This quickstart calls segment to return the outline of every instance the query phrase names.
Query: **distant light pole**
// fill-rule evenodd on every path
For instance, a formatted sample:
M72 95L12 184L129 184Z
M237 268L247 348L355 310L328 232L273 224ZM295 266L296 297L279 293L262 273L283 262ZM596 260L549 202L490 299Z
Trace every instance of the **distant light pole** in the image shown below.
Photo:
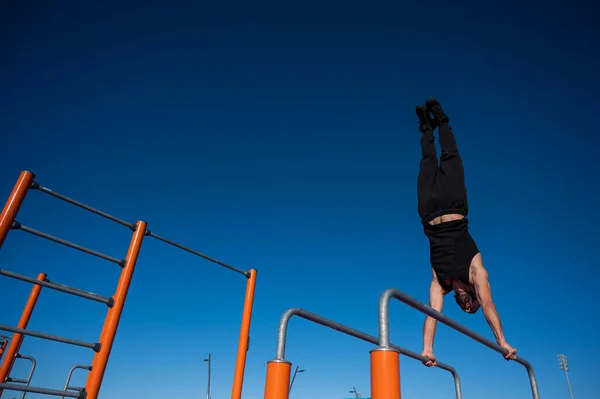
M355 387L353 387L353 390L349 391L349 393L353 393L355 396L355 398L359 398L361 397L359 393L357 391Z
M558 354L558 358L559 364L560 369L565 371L568 387L570 395L570 398L573 399L573 395L569 378L568 372L569 370L568 365L567 356L563 354Z
M203 360L205 362L207 362L208 366L208 375L207 394L206 399L211 399L210 394L211 373L211 355L209 352L208 358Z
M302 373L306 371L307 370L303 369L299 370L299 366L297 366L293 375L288 392L288 396L290 391L291 392L292 387L297 374L298 373Z

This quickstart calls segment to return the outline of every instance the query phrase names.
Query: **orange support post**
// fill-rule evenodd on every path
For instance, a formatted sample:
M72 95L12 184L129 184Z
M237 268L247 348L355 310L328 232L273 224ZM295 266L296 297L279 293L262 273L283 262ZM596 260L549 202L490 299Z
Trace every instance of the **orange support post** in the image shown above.
M2 357L7 346L9 341L7 340L9 339L2 339L4 340L0 341L0 362L2 358Z
M113 299L114 299L114 306L108 310L104 325L99 340L101 347L100 351L95 354L92 363L92 369L88 375L85 387L87 394L87 399L97 399L113 344L132 278L144 236L146 231L147 223L143 221L138 221L125 260L125 265L122 270Z
M18 180L13 189L0 215L0 247L1 247L12 227L13 223L26 195L31 187L35 177L35 175L28 171L22 171Z
M399 352L393 349L380 347L375 349L370 352L371 391L371 399L401 399L400 379Z
M0 382L3 383L10 374L19 350L22 344L23 339L23 335L19 333L14 333L10 343L5 352L5 358L0 367ZM17 327L21 329L26 329L40 294L42 286L35 284L32 289ZM40 273L37 277L38 280L44 281L47 277L45 273ZM4 391L0 388L0 397Z
M264 399L288 399L289 397L290 374L291 370L291 363L285 360L272 360L267 363L266 381Z
M250 275L247 282L246 292L240 333L234 378L231 399L241 399L244 375L246 361L246 357L248 349L249 337L252 313L257 271L252 268L249 272Z

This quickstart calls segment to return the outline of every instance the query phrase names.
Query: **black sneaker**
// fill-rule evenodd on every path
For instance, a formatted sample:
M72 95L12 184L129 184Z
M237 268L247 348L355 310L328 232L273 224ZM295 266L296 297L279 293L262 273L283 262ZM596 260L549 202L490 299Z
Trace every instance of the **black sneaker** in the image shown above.
M444 112L438 100L434 99L427 99L426 104L427 110L432 114L434 119L437 124L449 123L449 118Z
M436 123L431 117L428 112L426 107L421 105L416 105L416 111L419 121L419 130L424 133L428 131L432 131L436 128Z

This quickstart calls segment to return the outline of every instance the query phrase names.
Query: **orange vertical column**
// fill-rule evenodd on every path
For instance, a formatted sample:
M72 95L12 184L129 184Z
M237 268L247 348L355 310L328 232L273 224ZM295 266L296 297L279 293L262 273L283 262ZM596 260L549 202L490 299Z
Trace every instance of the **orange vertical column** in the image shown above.
M371 394L371 399L401 399L400 379L399 352L390 348L384 348L380 347L370 351Z
M231 399L241 399L244 375L246 361L246 357L248 349L249 337L253 305L257 271L252 268L249 272L250 275L248 279L247 284L242 319L236 364Z
M265 390L264 399L288 399L289 397L290 374L291 370L291 363L285 360L273 360L268 362L267 367Z
M4 382L9 375L14 364L16 356L22 344L23 339L23 335L19 333L14 333L12 338L5 352L5 356L4 360L0 366L0 382ZM40 294L42 286L35 284L32 289L17 327L21 329L26 329ZM40 273L37 277L38 280L44 281L46 278L46 273ZM0 397L4 391L0 388Z
M144 236L146 231L147 223L143 221L138 221L125 260L125 264L122 270L113 299L114 299L114 306L108 310L104 325L99 340L101 347L100 351L95 354L92 364L92 369L88 375L85 387L87 394L87 399L97 399L113 344L132 278Z
M0 247L2 246L12 226L18 212L24 200L26 195L33 183L35 176L34 174L28 171L23 171L20 175L0 215Z

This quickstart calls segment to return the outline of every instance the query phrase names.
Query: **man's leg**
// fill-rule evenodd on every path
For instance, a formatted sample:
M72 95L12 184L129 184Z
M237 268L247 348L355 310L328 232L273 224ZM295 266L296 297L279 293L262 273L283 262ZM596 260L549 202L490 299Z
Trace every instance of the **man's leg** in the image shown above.
M422 157L420 163L417 186L418 202L418 211L422 219L426 218L432 211L433 190L438 171L438 163L433 133L434 123L428 115L426 107L421 106L417 106L416 110L420 124L419 129L422 133L421 141Z
M433 114L435 121L439 126L439 139L441 148L440 167L440 172L444 177L446 181L445 190L451 190L452 197L456 198L462 196L466 196L466 192L464 176L464 167L462 161L452 129L449 123L449 119L442 109L438 101L434 99L427 100L427 110Z

